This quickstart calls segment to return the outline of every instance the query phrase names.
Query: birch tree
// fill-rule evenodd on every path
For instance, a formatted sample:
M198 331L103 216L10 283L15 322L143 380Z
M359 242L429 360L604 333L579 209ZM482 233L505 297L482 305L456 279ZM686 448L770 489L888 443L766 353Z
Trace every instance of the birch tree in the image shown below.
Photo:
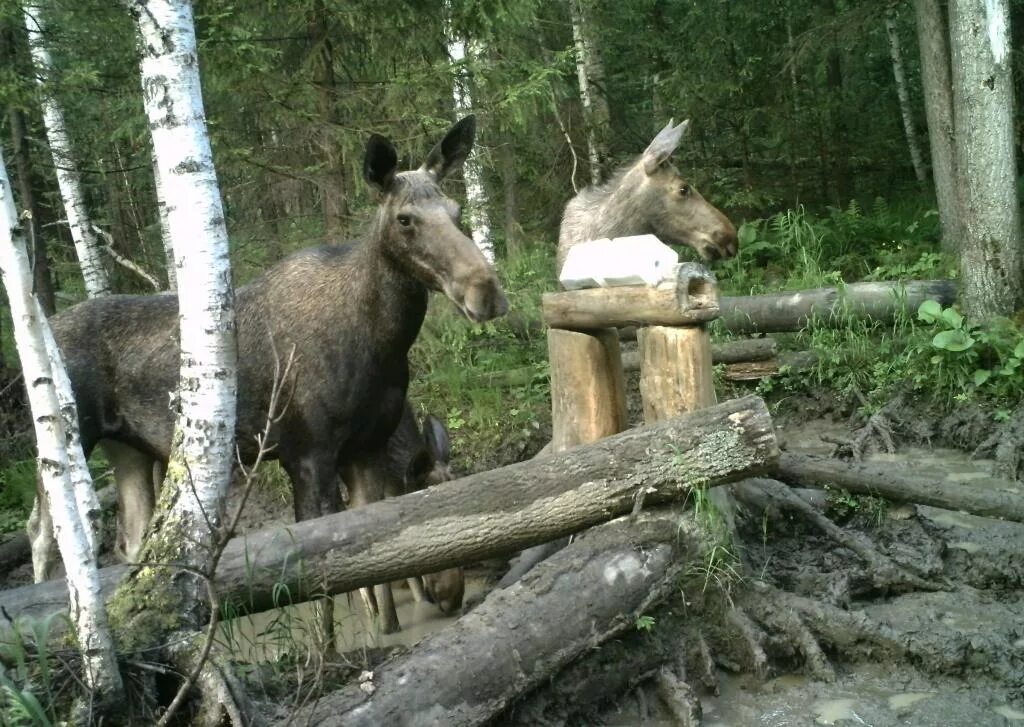
M71 617L83 658L83 680L96 706L110 706L120 699L123 687L108 626L90 528L80 515L72 481L72 467L67 448L67 436L56 386L63 384L65 402L70 398L70 385L41 307L31 290L31 274L27 251L18 221L5 165L0 153L0 223L4 231L0 240L0 271L8 295L16 344L22 364L38 447L38 467L59 549L66 567ZM93 705L79 704L75 722L91 722L89 711ZM79 445L78 456L84 462Z
M463 165L463 175L466 187L467 209L472 238L487 260L494 263L493 239L488 202L483 184L479 145L477 145ZM468 43L455 28L450 0L445 1L446 20L445 26L448 55L454 72L453 87L453 96L456 113L460 118L473 113L473 105L469 64L471 58L477 56L479 52L472 43Z
M588 154L592 183L597 184L602 180L604 168L608 158L608 149L606 139L610 121L610 113L604 90L604 69L595 43L584 4L585 0L569 0L569 4L575 50L577 75L587 132Z
M961 299L964 313L976 319L1011 315L1020 304L1024 280L1016 168L1008 0L950 0L950 26L957 178L964 235L960 249Z
M100 245L93 230L86 207L80 176L74 160L62 110L47 81L52 72L52 62L43 38L43 22L41 10L38 4L29 2L24 9L24 20L29 40L29 45L39 81L44 124L55 167L57 179L69 226L82 272L87 296L94 297L106 295L111 292L109 278L103 263Z
M927 179L922 155L916 132L914 128L913 115L911 106L897 24L897 14L895 6L889 5L885 15L885 23L895 83L903 124L905 136L914 171L918 183L923 185Z
M954 133L951 77L948 29L939 0L914 0L915 15L920 56L921 76L931 158L931 170L942 231L943 248L951 252L958 250L962 235L956 190L957 184L953 141Z
M181 365L176 402L178 413L166 478L139 562L185 568L170 578L164 566L147 565L136 569L120 588L111 606L126 644L136 646L172 644L166 657L184 668L196 665L195 641L189 638L209 617L206 572L232 470L235 417L237 347L225 221L205 122L192 11L189 0L136 0L127 3L140 29L142 89L167 206L167 224L173 239L178 282Z
M177 281L173 240L171 236L168 221L168 209L162 181L160 174L160 167L154 150L151 160L153 172L154 188L157 203L162 247L164 252L167 281L167 290L176 291L177 287Z

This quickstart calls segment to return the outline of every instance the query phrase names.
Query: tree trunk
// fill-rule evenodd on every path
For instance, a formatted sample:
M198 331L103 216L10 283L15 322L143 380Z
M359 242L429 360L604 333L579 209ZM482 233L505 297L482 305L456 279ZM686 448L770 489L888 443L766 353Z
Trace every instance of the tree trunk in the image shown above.
M895 6L890 5L886 11L885 23L893 69L894 79L908 148L916 178L919 184L923 185L927 179L919 143L913 121L913 116L906 79L897 23L897 14Z
M139 24L142 40L141 76L154 148L168 204L168 223L180 272L179 287L181 370L178 388L179 411L165 483L139 561L155 563L178 563L201 571L207 567L211 549L231 474L234 442L237 349L226 228L204 117L191 6L188 0L142 0L131 5ZM192 572L175 572L171 578L165 569L146 566L134 570L113 601L126 647L165 644L170 633L197 631L209 618L205 581Z
M241 613L264 610L281 605L275 594L287 593L292 603L329 593L347 592L363 586L438 571L463 563L504 556L531 545L550 541L633 511L639 501L646 505L685 500L694 485L713 486L770 470L778 455L772 422L762 399L749 396L550 455L462 478L418 492L329 516L250 534L230 542L217 568L217 583L224 602L231 602ZM60 582L3 591L3 606L11 616L43 617L64 605ZM112 588L131 567L121 566L103 570L104 586Z
M942 246L948 252L957 252L962 238L962 233L957 195L958 178L956 173L953 142L954 132L948 31L939 0L914 0L920 54L921 76L931 155L932 176L942 231Z
M480 149L477 145L463 165L463 176L465 180L468 218L472 238L488 262L494 263L493 234L487 197L484 189ZM453 84L453 96L456 114L461 117L471 114L473 110L471 75L468 67L473 57L479 55L479 50L465 40L453 26L450 0L445 1L446 22L445 26L447 49L454 73Z
M337 89L334 72L334 53L330 35L327 11L323 0L314 0L309 23L310 38L313 48L313 83L317 90L317 101L320 125L318 139L323 162L319 185L325 224L325 234L329 243L337 243L345 240L349 214L345 185L345 170L341 154L341 146L335 136L334 130L338 122L336 108Z
M636 621L646 610L675 592L684 571L701 559L700 540L692 521L683 521L671 513L646 513L599 526L533 569L524 579L507 588L494 591L481 605L446 629L426 637L406 656L386 663L373 671L372 679L321 697L316 704L296 715L299 722L323 725L481 725L496 715L517 696L552 678L562 667L617 634L635 628ZM438 664L450 664L461 673L474 675L473 679L445 678L438 673Z
M720 297L721 320L726 329L734 333L799 331L813 320L817 325L836 326L851 318L872 320L885 324L891 323L899 312L914 316L921 303L927 299L934 299L946 306L953 304L956 296L957 282L952 280L885 282L854 283L841 288L822 288L782 294L729 297Z
M524 253L524 244L522 229L519 220L517 189L518 178L514 151L510 142L506 142L499 145L498 152L502 183L504 191L504 226L506 254L509 259L516 259Z
M161 244L164 254L168 291L177 291L177 275L173 239L171 235L168 220L168 206L163 184L160 173L160 167L154 150L151 156L152 170L154 182L154 188L157 204L161 238Z
M43 39L44 28L40 6L30 3L24 7L24 19L34 63L39 76L44 124L56 171L56 175L69 226L83 276L87 296L91 298L111 294L111 288L108 275L103 263L101 248L90 221L80 178L66 128L63 111L52 91L47 88L52 69L52 63Z
M587 133L588 153L592 184L597 184L602 180L608 159L607 137L609 132L610 114L604 86L604 69L597 47L593 39L593 30L590 25L585 4L589 0L568 0L575 48L577 74Z
M39 473L53 520L57 542L66 566L71 616L85 665L84 682L100 704L113 705L123 690L101 592L97 566L87 527L81 516L75 499L60 400L55 387L61 383L68 384L67 374L59 375L63 365L55 348L48 349L44 332L48 323L28 284L32 276L5 167L0 155L0 228L4 230L0 245L0 271L9 299L16 343L26 384L39 451ZM64 398L70 398L70 391L65 391ZM84 461L79 446L79 460Z
M961 298L963 313L975 320L1012 315L1024 299L1024 256L1021 237L1014 135L1014 104L1012 83L1008 0L950 0L950 24L957 169L964 236L960 250Z

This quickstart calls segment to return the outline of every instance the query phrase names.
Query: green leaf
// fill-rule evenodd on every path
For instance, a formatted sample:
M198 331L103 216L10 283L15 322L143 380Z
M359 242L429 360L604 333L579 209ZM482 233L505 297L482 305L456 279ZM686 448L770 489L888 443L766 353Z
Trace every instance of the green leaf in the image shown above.
M1013 352L1013 357L1020 359L1024 359L1024 339L1021 339L1018 343Z
M963 322L963 316L954 309L952 308L947 308L942 311L941 317L952 329L961 329Z
M757 238L757 226L747 223L745 223L740 226L738 233L738 240L741 248L753 243Z
M974 372L973 378L975 386L980 386L990 379L992 373L989 369L979 369Z
M934 323L942 315L942 309L940 304L934 300L925 300L920 304L918 311L918 318L927 323Z
M936 348L953 352L959 352L969 349L976 341L961 329L960 329L939 332L933 339L931 344Z

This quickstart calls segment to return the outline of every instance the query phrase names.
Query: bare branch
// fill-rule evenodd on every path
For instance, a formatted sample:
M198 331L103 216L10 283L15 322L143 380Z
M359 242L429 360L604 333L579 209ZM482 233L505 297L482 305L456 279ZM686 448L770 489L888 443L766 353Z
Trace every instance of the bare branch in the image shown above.
M158 293L162 289L159 280L154 276L135 263L120 255L113 247L113 239L111 235L94 224L91 224L93 231L103 237L106 243L102 247L111 257L114 261L123 267L135 273L146 280Z

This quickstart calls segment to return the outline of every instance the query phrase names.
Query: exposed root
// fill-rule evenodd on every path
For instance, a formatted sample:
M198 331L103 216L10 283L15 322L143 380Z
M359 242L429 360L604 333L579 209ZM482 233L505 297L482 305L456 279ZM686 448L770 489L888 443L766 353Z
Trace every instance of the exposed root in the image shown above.
M704 689L716 695L720 694L718 681L715 670L715 662L710 649L703 633L698 632L696 638L696 647L695 659L691 661L691 665L696 667L696 675Z
M908 590L939 590L947 586L923 577L920 573L913 572L909 566L902 566L877 550L870 540L860 533L842 528L831 521L783 483L769 479L748 479L742 483L747 491L746 495L749 499L751 489L757 491L769 502L780 508L799 514L830 538L856 554L865 564L874 586L881 589Z
M726 615L727 622L738 630L742 637L749 653L750 662L749 669L757 678L762 680L766 678L769 670L769 661L763 646L765 636L757 624L752 621L743 610L736 608L730 608Z
M877 449L889 454L895 453L896 449L894 438L894 426L890 415L904 406L904 396L901 392L880 409L869 417L866 423L860 428L854 431L849 441L840 445L833 451L832 456L844 458L851 458L855 461L861 461L866 453ZM862 399L862 403L868 403Z
M693 689L668 666L663 666L654 677L654 682L656 693L664 706L679 727L698 727L701 723L702 712L699 699Z
M786 608L780 608L769 599L752 599L748 606L755 618L767 628L783 633L803 657L806 672L815 679L829 683L834 682L836 677L835 671L814 635L797 613Z
M977 457L990 453L994 456L995 462L992 475L1010 480L1024 479L1024 403L1020 403L1010 416L1008 420L975 449L973 455Z
M262 727L265 723L251 701L245 688L229 666L219 658L211 658L204 666L197 681L202 697L199 712L196 716L195 724L215 726L223 724L225 716L233 727Z

